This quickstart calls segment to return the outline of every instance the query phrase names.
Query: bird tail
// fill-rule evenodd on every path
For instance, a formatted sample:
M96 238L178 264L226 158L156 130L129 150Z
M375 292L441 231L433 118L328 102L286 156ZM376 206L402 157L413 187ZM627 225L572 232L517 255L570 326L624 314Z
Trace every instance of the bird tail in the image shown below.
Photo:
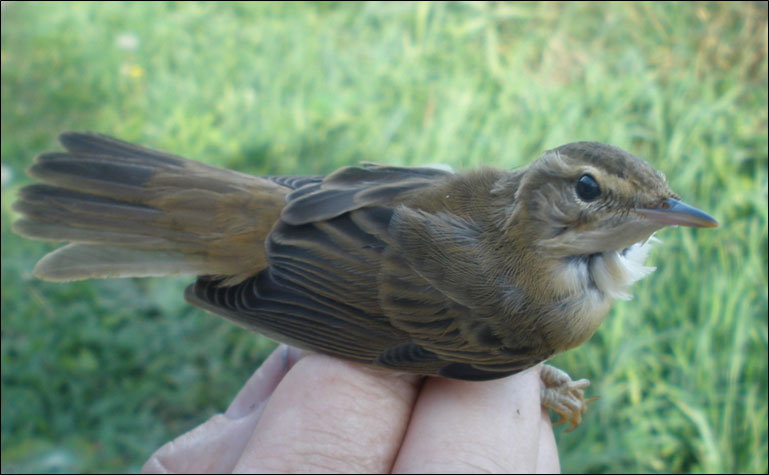
M28 173L41 182L23 188L13 208L24 216L13 224L14 231L28 238L70 242L45 256L36 265L34 273L40 280L67 281L95 278L159 276L181 274L220 276L228 286L251 276L266 265L264 241L285 204L285 197L290 189L268 179L217 168L177 156L134 145L98 134L70 132L59 136L66 152L39 155Z

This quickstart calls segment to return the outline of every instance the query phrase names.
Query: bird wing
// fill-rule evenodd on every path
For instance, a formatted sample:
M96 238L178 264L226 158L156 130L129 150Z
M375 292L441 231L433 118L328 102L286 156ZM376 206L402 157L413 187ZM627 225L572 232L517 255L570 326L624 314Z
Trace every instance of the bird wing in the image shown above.
M479 275L478 247L473 245L479 230L460 218L415 210L403 204L409 195L452 176L450 172L429 168L408 168L367 165L342 169L320 181L308 181L287 196L287 204L266 243L269 266L238 285L223 286L213 278L202 277L187 290L186 297L191 302L278 341L364 363L424 374L435 374L462 379L493 379L511 374L532 365L529 356L512 357L480 319L473 318L479 309L473 308L475 295L455 291L470 284L441 266L438 253L446 251L444 245L460 244L461 253L453 253L449 261L465 269L460 275Z
M489 259L496 251L493 245L485 241L482 228L471 220L446 212L429 212L400 206L393 215L389 228L392 244L383 255L380 290L383 306L394 326L408 333L412 342L434 353L445 364L436 372L442 376L473 380L493 379L516 373L550 357L541 351L541 341L520 339L508 317L522 310L510 308L509 294L517 290L508 277L498 272L500 268L498 259Z

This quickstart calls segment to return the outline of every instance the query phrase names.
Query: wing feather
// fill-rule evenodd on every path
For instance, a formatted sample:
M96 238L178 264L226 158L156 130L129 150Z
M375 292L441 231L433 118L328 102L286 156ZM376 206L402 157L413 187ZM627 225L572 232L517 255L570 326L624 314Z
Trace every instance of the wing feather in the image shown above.
M345 168L321 180L280 181L298 185L287 197L288 203L267 241L268 267L254 277L232 287L220 286L213 279L201 278L187 290L188 300L271 338L308 349L397 370L475 380L500 378L531 366L530 356L507 353L493 332L478 315L473 292L484 288L484 283L462 281L461 275L483 275L478 259L480 231L471 221L413 209L404 204L410 195L453 175L437 169L369 166ZM466 253L451 257L467 272L447 275L439 263L441 254L459 243ZM419 243L432 240L439 244L426 249Z

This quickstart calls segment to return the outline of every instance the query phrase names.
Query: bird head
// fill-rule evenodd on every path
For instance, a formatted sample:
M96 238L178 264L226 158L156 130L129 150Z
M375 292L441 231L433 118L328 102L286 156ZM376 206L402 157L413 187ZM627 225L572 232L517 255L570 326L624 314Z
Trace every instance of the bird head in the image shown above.
M593 142L575 142L546 152L527 168L516 191L516 202L524 208L520 210L527 218L527 228L536 247L554 257L568 257L597 254L609 251L624 252L635 244L647 241L654 232L666 226L675 225L694 227L715 227L719 224L706 213L686 204L670 189L664 176L643 160L617 147Z

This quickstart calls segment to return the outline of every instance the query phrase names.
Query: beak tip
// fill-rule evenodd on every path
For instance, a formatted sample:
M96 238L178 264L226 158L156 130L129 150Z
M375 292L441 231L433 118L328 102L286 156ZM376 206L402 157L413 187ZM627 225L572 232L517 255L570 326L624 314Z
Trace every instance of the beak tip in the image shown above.
M671 198L666 200L663 208L637 210L642 214L651 219L663 225L676 225L699 228L715 228L720 226L718 222L712 217L706 213L698 209L688 205L676 199Z

